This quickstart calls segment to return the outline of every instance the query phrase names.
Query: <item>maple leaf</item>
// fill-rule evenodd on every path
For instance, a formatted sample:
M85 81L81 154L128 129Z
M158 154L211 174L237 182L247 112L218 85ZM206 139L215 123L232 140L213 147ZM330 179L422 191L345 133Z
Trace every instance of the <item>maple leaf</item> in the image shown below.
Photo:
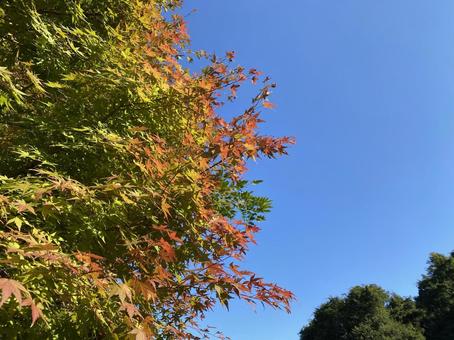
M136 292L138 292L147 300L151 300L155 302L157 297L156 290L156 286L155 286L153 281L143 282L139 280L135 279L132 280L132 285Z
M22 302L21 306L30 306L31 310L32 319L31 328L39 318L43 318L43 314L42 311L35 303L31 298L28 298Z
M164 252L162 255L163 259L167 261L171 261L175 259L175 252L171 245L166 241L162 238L161 238L159 242L159 244L162 248Z
M136 306L133 304L125 302L122 302L120 311L121 310L125 310L130 318L131 318L135 315L138 315L139 313L139 312Z
M37 319L44 316L43 315L42 310L34 303L32 303L31 306L32 318L32 322L31 326L33 326Z
M13 295L16 299L19 304L23 303L22 302L22 292L27 292L27 291L23 285L19 282L15 280L2 278L0 280L0 289L2 292L2 298L0 302L0 307Z
M272 103L268 101L264 101L263 104L264 107L270 109L276 108L274 107L276 106Z
M127 284L118 284L112 289L111 294L112 295L116 295L119 297L121 302L124 303L126 298L128 298L129 301L132 301L132 292L130 288Z
M133 330L128 333L134 335L135 335L135 340L148 340L149 338L150 332L145 331L144 329L138 328L134 328Z
M24 201L22 200L16 202L15 203L18 213L23 213L21 212L27 211L32 212L30 213L35 214L35 212L32 206Z

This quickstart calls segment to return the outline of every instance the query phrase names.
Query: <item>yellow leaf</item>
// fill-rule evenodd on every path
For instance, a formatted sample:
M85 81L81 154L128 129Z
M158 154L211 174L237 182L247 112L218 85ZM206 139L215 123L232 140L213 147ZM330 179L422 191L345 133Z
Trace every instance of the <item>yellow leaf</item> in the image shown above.
M58 82L48 82L45 84L49 87L53 88L57 88L61 89L66 87L65 85Z

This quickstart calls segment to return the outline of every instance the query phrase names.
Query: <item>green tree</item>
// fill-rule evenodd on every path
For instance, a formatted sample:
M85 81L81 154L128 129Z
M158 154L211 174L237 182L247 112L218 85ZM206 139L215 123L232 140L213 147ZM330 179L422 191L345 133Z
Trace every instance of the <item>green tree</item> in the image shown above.
M409 297L402 297L396 294L392 294L387 305L389 311L392 318L397 321L406 324L412 323L416 325L420 325L422 321L423 316L423 312L416 304L414 299Z
M268 199L254 196L243 178L246 160L283 154L290 139L262 136L257 133L260 109L273 107L267 98L273 85L266 79L257 83L259 72L232 66L233 52L221 58L201 51L191 52L185 24L180 16L162 14L180 4L175 0L5 0L0 3L0 288L0 334L6 338L98 339L103 338L192 338L199 319L218 301L225 305L235 296L252 303L259 301L276 308L288 309L293 294L238 266L271 203ZM234 99L238 87L248 80L262 85L249 108L228 122L217 114L217 108ZM186 65L198 57L206 67L191 73Z
M339 339L368 340L387 339L391 340L414 339L425 339L417 323L414 302L410 299L405 299L389 294L377 285L354 286L345 297L340 298L336 297L330 299L316 310L310 323L301 330L300 335L301 340L318 340Z
M448 256L435 253L431 254L427 272L418 283L418 295L416 299L417 305L424 313L423 324L426 333L427 339L442 340L454 339L454 251Z

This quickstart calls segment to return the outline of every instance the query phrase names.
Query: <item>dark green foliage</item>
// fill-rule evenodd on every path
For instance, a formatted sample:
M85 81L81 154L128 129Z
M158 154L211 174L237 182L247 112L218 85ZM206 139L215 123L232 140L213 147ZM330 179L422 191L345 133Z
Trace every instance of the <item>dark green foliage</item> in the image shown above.
M433 253L429 260L429 265L427 273L418 284L419 294L416 300L418 307L425 312L425 316L423 320L423 325L426 331L426 335L428 339L441 340L449 340L454 339L454 252L449 256Z
M328 300L328 301L317 308L314 314L314 318L300 333L302 339L342 339L345 335L346 331L341 319L339 318L345 304L344 299L335 297Z
M398 322L405 323L409 323L420 324L423 317L423 312L419 309L417 307L414 299L408 297L404 298L394 293L389 299L388 308L393 319L397 320Z
M317 340L340 339L368 340L385 339L393 340L412 339L424 339L421 331L416 323L408 322L408 315L399 309L402 308L404 303L409 303L410 300L395 297L390 295L381 288L375 285L369 285L365 286L357 286L351 289L347 296L340 298L330 298L328 302L320 306L314 314L314 319L300 332L301 340Z
M352 288L347 296L341 298L335 297L330 299L316 310L310 323L300 331L300 340L363 339L379 340L384 339L406 340L411 339L448 340L454 339L454 251L448 256L435 253L431 254L428 264L427 272L418 283L418 295L415 299L401 297L395 294L389 294L376 285L359 286Z

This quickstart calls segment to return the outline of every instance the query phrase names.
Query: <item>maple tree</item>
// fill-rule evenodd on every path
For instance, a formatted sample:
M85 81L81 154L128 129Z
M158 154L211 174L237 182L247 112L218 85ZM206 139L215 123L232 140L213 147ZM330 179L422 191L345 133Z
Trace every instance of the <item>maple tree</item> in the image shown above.
M291 139L259 135L260 109L274 106L267 100L274 85L257 70L234 66L234 52L228 52L223 58L200 51L191 51L185 21L176 14L167 15L181 3L173 0L70 0L5 0L0 3L0 288L0 333L7 337L84 338L195 338L206 335L197 323L217 301L225 305L235 296L253 304L258 302L287 310L294 294L239 267L270 204L268 199L255 196L244 178L247 160L284 154ZM248 108L229 121L218 113L219 107L235 99L238 88L247 82L262 85ZM194 73L188 66L194 58L207 65Z

